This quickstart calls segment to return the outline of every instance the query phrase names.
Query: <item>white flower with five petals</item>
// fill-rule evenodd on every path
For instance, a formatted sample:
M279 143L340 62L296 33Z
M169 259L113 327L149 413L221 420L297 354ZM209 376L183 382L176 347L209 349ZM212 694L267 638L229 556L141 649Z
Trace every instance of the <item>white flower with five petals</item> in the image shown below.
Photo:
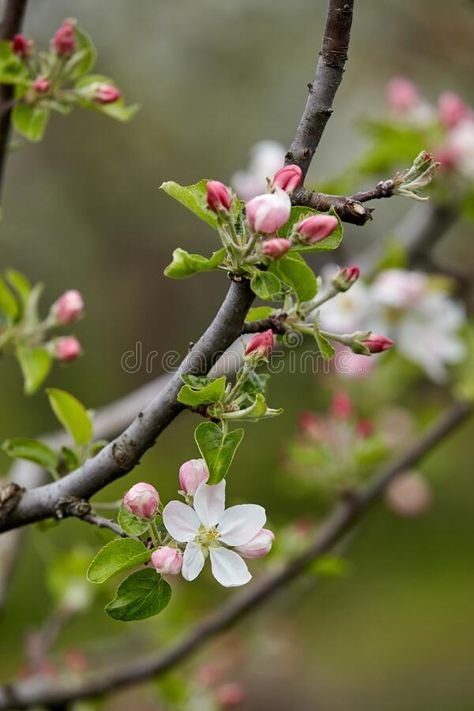
M163 510L163 522L170 536L179 543L186 543L183 560L182 575L188 581L194 580L202 570L207 556L210 557L212 574L219 583L226 587L240 586L250 581L251 577L245 562L231 547L247 545L260 531L266 522L266 513L262 506L250 504L232 506L225 511L225 479L213 486L203 483L197 488L192 507L178 501L170 501Z

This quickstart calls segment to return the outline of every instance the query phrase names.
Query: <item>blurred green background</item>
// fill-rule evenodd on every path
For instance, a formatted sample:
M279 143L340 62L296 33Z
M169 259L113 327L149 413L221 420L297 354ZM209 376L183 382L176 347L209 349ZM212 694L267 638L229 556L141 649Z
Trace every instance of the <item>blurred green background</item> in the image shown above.
M64 17L73 16L91 33L99 51L98 72L114 77L129 102L139 102L143 107L130 125L121 125L93 113L77 112L68 118L54 117L42 145L23 145L10 156L3 200L0 252L2 269L11 266L46 284L45 307L67 288L80 288L87 301L87 318L75 328L86 355L73 366L55 368L47 384L68 389L94 409L152 378L144 369L129 375L121 368L121 355L141 341L144 351L186 350L188 342L197 338L217 308L228 285L221 275L199 276L185 283L166 280L161 273L176 245L208 254L216 245L213 232L157 189L165 179L187 184L208 176L223 180L247 164L248 150L259 139L274 139L289 145L304 103L322 33L326 3L307 0L167 0L33 0L28 9L25 32L45 45ZM474 615L472 423L429 458L424 469L434 485L434 507L422 519L405 522L379 507L362 526L348 553L351 564L349 577L291 589L243 631L256 649L237 670L249 693L244 709L398 710L467 711L474 709ZM474 3L463 0L360 0L357 4L349 63L331 120L311 170L314 181L338 174L364 150L356 125L357 118L382 111L384 83L397 73L411 77L430 100L447 87L472 101ZM238 455L229 485L231 497L265 504L272 523L283 524L311 511L311 499L288 500L277 478L287 476L278 463L299 411L319 405L325 385L303 375L273 379L269 403L286 408L278 421L247 428L247 444ZM210 609L226 594L203 580L177 590L176 603L155 622L129 627L106 618L99 603L67 628L55 654L72 646L83 648L97 667L160 647L176 638L176 627ZM44 577L49 555L80 540L97 547L102 537L81 523L69 521L45 533L29 531L5 615L1 620L1 679L9 678L20 668L26 630L39 624L51 608ZM157 485L165 500L175 492L179 463L196 455L192 435L195 418L185 415L169 428L127 482L119 482L104 494L109 501L122 495L129 482L147 479ZM17 365L6 358L0 365L1 400L0 439L15 435L32 436L56 427L43 394L24 400ZM393 200L377 206L376 220L364 230L347 228L346 241L356 249L388 233L407 210L406 202ZM459 225L441 250L451 262L473 266L474 257L469 226ZM106 708L125 708L139 698L144 708L155 708L147 690L139 689L118 696ZM7 472L9 461L0 454L0 473Z

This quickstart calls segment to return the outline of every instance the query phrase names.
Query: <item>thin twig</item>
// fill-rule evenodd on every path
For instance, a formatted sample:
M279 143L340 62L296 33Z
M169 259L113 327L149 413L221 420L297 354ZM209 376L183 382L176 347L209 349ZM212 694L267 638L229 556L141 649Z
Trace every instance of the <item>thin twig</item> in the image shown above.
M305 551L285 565L281 570L257 582L244 592L233 597L207 618L173 647L165 653L132 661L92 678L76 683L55 683L50 680L38 678L8 685L0 689L0 711L12 708L22 709L72 701L97 696L162 675L188 658L211 639L239 621L268 601L304 572L317 559L331 550L360 519L385 490L388 484L396 477L417 464L450 434L466 421L473 413L472 404L458 403L433 426L412 448L384 470L367 488L346 498L328 519L317 537Z

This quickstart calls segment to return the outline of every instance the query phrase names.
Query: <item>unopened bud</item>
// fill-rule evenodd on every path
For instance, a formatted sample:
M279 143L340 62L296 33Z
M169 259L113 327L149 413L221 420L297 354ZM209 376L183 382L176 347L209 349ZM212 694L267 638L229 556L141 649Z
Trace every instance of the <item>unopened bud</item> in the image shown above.
M340 270L333 279L332 283L336 289L340 292L344 292L351 288L352 285L359 279L360 275L360 268L357 266L350 266Z
M290 249L292 245L291 241L287 239L283 238L279 238L275 237L267 240L262 246L261 251L264 256L267 256L273 259L277 259L285 255Z
M359 342L369 350L371 354L376 354L390 349L394 346L394 341L382 335L372 333L367 337L363 339Z
M50 89L50 84L49 80L43 77L39 77L34 80L33 84L33 88L36 93L41 94L47 93Z
M257 334L251 338L246 347L244 355L261 358L267 358L272 352L274 345L274 337L272 329L268 329L267 331Z
M176 575L180 573L182 568L183 556L182 552L178 549L170 546L163 546L154 551L151 556L151 563L158 573L165 575Z
M52 45L59 56L70 56L74 51L76 46L75 31L74 24L67 19L60 27L55 34L52 40Z
M157 514L160 501L159 495L156 489L151 485L144 482L140 482L131 487L124 497L123 503L128 512L140 518L147 519L151 519Z
M438 99L438 112L441 123L447 128L451 128L459 123L469 115L470 111L468 106L458 95L453 92L443 92Z
M84 306L83 298L80 292L76 290L69 290L62 295L51 307L51 312L56 321L60 324L67 324L73 322L83 314Z
M394 111L405 113L417 107L420 103L420 96L417 86L411 81L403 77L396 77L387 83L386 94L387 105Z
M121 94L120 90L116 87L112 85L103 83L105 84L99 84L95 86L94 91L93 99L98 103L103 104L108 104L113 103L117 101L121 98Z
M222 210L229 211L232 203L232 198L229 189L222 182L211 180L207 182L207 205L209 209L217 213Z
M193 497L199 485L207 481L209 477L209 471L204 459L192 459L182 464L179 470L179 483L182 492Z
M287 193L283 189L277 188L273 192L258 196L249 201L246 205L246 214L248 223L253 231L262 234L272 234L282 227L289 220L291 209L291 201Z
M29 56L30 52L31 45L31 41L27 39L25 35L21 34L17 34L13 37L11 45L12 52L21 58L25 58Z
M338 226L338 221L336 217L332 215L316 215L305 219L296 225L294 229L301 241L310 244L314 244L323 240L333 233Z
M303 180L303 174L301 168L296 165L287 165L276 172L273 177L270 184L271 188L279 188L290 194L297 188L300 186Z
M54 357L63 362L72 362L80 356L82 351L80 343L74 336L66 336L65 337L57 338L53 343L53 353Z
M268 529L262 528L251 541L244 545L235 547L235 550L246 559L257 559L263 557L269 553L272 547L275 536L273 532Z

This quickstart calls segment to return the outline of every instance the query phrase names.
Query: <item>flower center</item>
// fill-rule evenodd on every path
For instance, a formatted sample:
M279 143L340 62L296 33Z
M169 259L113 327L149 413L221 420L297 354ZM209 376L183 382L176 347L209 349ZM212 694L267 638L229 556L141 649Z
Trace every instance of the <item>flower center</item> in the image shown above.
M198 534L193 541L198 545L205 548L213 547L217 544L220 534L216 527L211 528L207 529L203 526L201 526Z

